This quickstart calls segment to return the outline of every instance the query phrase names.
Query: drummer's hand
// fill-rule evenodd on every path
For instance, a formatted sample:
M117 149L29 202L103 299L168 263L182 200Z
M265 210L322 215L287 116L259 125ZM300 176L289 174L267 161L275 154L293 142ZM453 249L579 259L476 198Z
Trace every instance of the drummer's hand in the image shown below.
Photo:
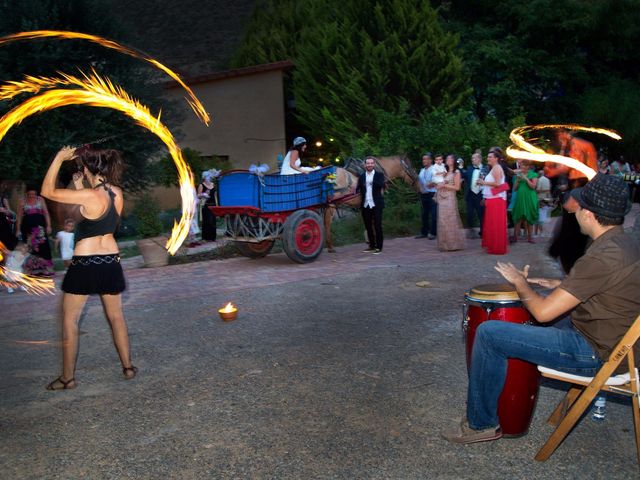
M527 281L532 284L537 284L544 288L553 289L557 288L561 284L561 280L556 279L536 278L527 278Z
M512 263L508 263L498 262L495 268L509 283L514 284L519 280L525 280L528 276L529 269L529 265L525 265L524 270L518 270Z

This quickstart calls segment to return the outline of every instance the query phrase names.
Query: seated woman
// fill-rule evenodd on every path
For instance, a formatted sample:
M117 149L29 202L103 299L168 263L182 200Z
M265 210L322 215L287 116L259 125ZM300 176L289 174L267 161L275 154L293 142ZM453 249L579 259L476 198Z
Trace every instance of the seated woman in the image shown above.
M301 159L302 153L307 149L306 139L302 137L296 137L293 142L293 146L291 150L289 150L283 161L280 174L283 175L287 175L305 173L318 169L318 167L314 168L304 167L301 166Z

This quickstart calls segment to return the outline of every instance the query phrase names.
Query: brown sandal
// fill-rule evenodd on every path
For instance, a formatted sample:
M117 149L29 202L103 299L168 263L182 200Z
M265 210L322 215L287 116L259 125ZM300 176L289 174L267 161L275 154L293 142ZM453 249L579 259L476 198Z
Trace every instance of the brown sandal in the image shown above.
M77 385L76 385L74 377L64 382L62 375L53 381L46 386L46 390L53 391L71 389L75 389ZM60 388L55 385L57 381L61 386ZM69 384L73 383L73 385Z
M132 365L131 367L123 367L123 373L125 377L126 380L134 379L138 371L138 368Z

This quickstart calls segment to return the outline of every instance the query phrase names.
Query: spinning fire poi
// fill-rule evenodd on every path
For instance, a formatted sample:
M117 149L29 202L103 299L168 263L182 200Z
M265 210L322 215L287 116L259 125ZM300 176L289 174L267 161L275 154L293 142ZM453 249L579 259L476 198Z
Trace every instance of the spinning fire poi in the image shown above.
M59 77L41 77L27 76L19 81L10 81L0 86L0 100L8 100L25 93L35 95L17 106L0 118L0 142L12 127L30 116L60 107L71 105L86 105L117 110L131 118L139 125L154 133L165 143L178 171L178 178L182 203L182 214L179 222L175 223L165 248L174 255L188 234L189 226L194 213L193 174L184 160L182 153L169 129L160 120L160 112L156 117L151 114L149 108L132 98L124 89L92 70L89 74L81 72L77 75L70 75L59 72ZM145 61L166 73L184 88L188 96L188 103L202 122L208 125L210 119L202 104L176 73L156 60L137 50L98 36L75 32L42 30L38 31L24 32L0 37L0 46L16 41L49 38L60 40L77 39L89 41ZM13 284L23 286L30 292L53 291L53 281L40 279L36 283L31 276L14 276ZM0 275L6 278L4 267L0 267Z
M566 203L563 199L563 215L560 228L556 233L549 249L549 254L553 257L559 259L565 272L569 272L575 263L585 252L588 239L581 231L574 214L578 206L568 193L571 189L580 187L595 177L597 170L597 151L591 142L573 136L573 132L588 132L604 135L615 140L621 140L621 136L611 130L600 128L569 124L568 125L544 124L516 128L511 132L510 138L515 145L507 148L507 155L513 158L541 162L545 162L545 175L549 177L557 177L566 174L569 190L565 191ZM530 140L525 139L524 135L541 130L556 130L561 150L560 154L550 154L532 144Z

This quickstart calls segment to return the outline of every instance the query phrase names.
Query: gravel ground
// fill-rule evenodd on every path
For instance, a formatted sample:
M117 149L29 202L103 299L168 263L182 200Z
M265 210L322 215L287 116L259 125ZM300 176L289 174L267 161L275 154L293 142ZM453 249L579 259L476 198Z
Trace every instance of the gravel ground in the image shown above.
M492 267L498 258L482 253L478 240L469 241L466 251L446 254L436 251L435 242L402 238L387 241L382 256L362 254L360 244L342 248L335 255L323 253L314 264L294 265L282 253L258 260L239 258L150 269L127 269L129 288L123 297L138 377L132 381L124 381L98 299L91 299L81 321L81 344L77 373L78 389L62 392L45 392L44 385L59 373L57 296L30 297L23 293L1 294L0 357L5 374L0 386L0 477L10 479L110 479L301 478L450 479L485 478L508 479L638 478L630 400L611 396L605 422L597 423L586 416L547 462L534 462L533 456L553 430L544 421L563 394L562 385L543 381L528 436L468 446L452 446L438 436L464 413L467 377L460 325L464 292L475 285L500 281ZM505 259L518 264L529 263L536 275L558 276L558 267L545 255L545 244L517 244ZM215 310L231 299L241 308L236 322L221 322ZM428 281L426 289L416 283Z

